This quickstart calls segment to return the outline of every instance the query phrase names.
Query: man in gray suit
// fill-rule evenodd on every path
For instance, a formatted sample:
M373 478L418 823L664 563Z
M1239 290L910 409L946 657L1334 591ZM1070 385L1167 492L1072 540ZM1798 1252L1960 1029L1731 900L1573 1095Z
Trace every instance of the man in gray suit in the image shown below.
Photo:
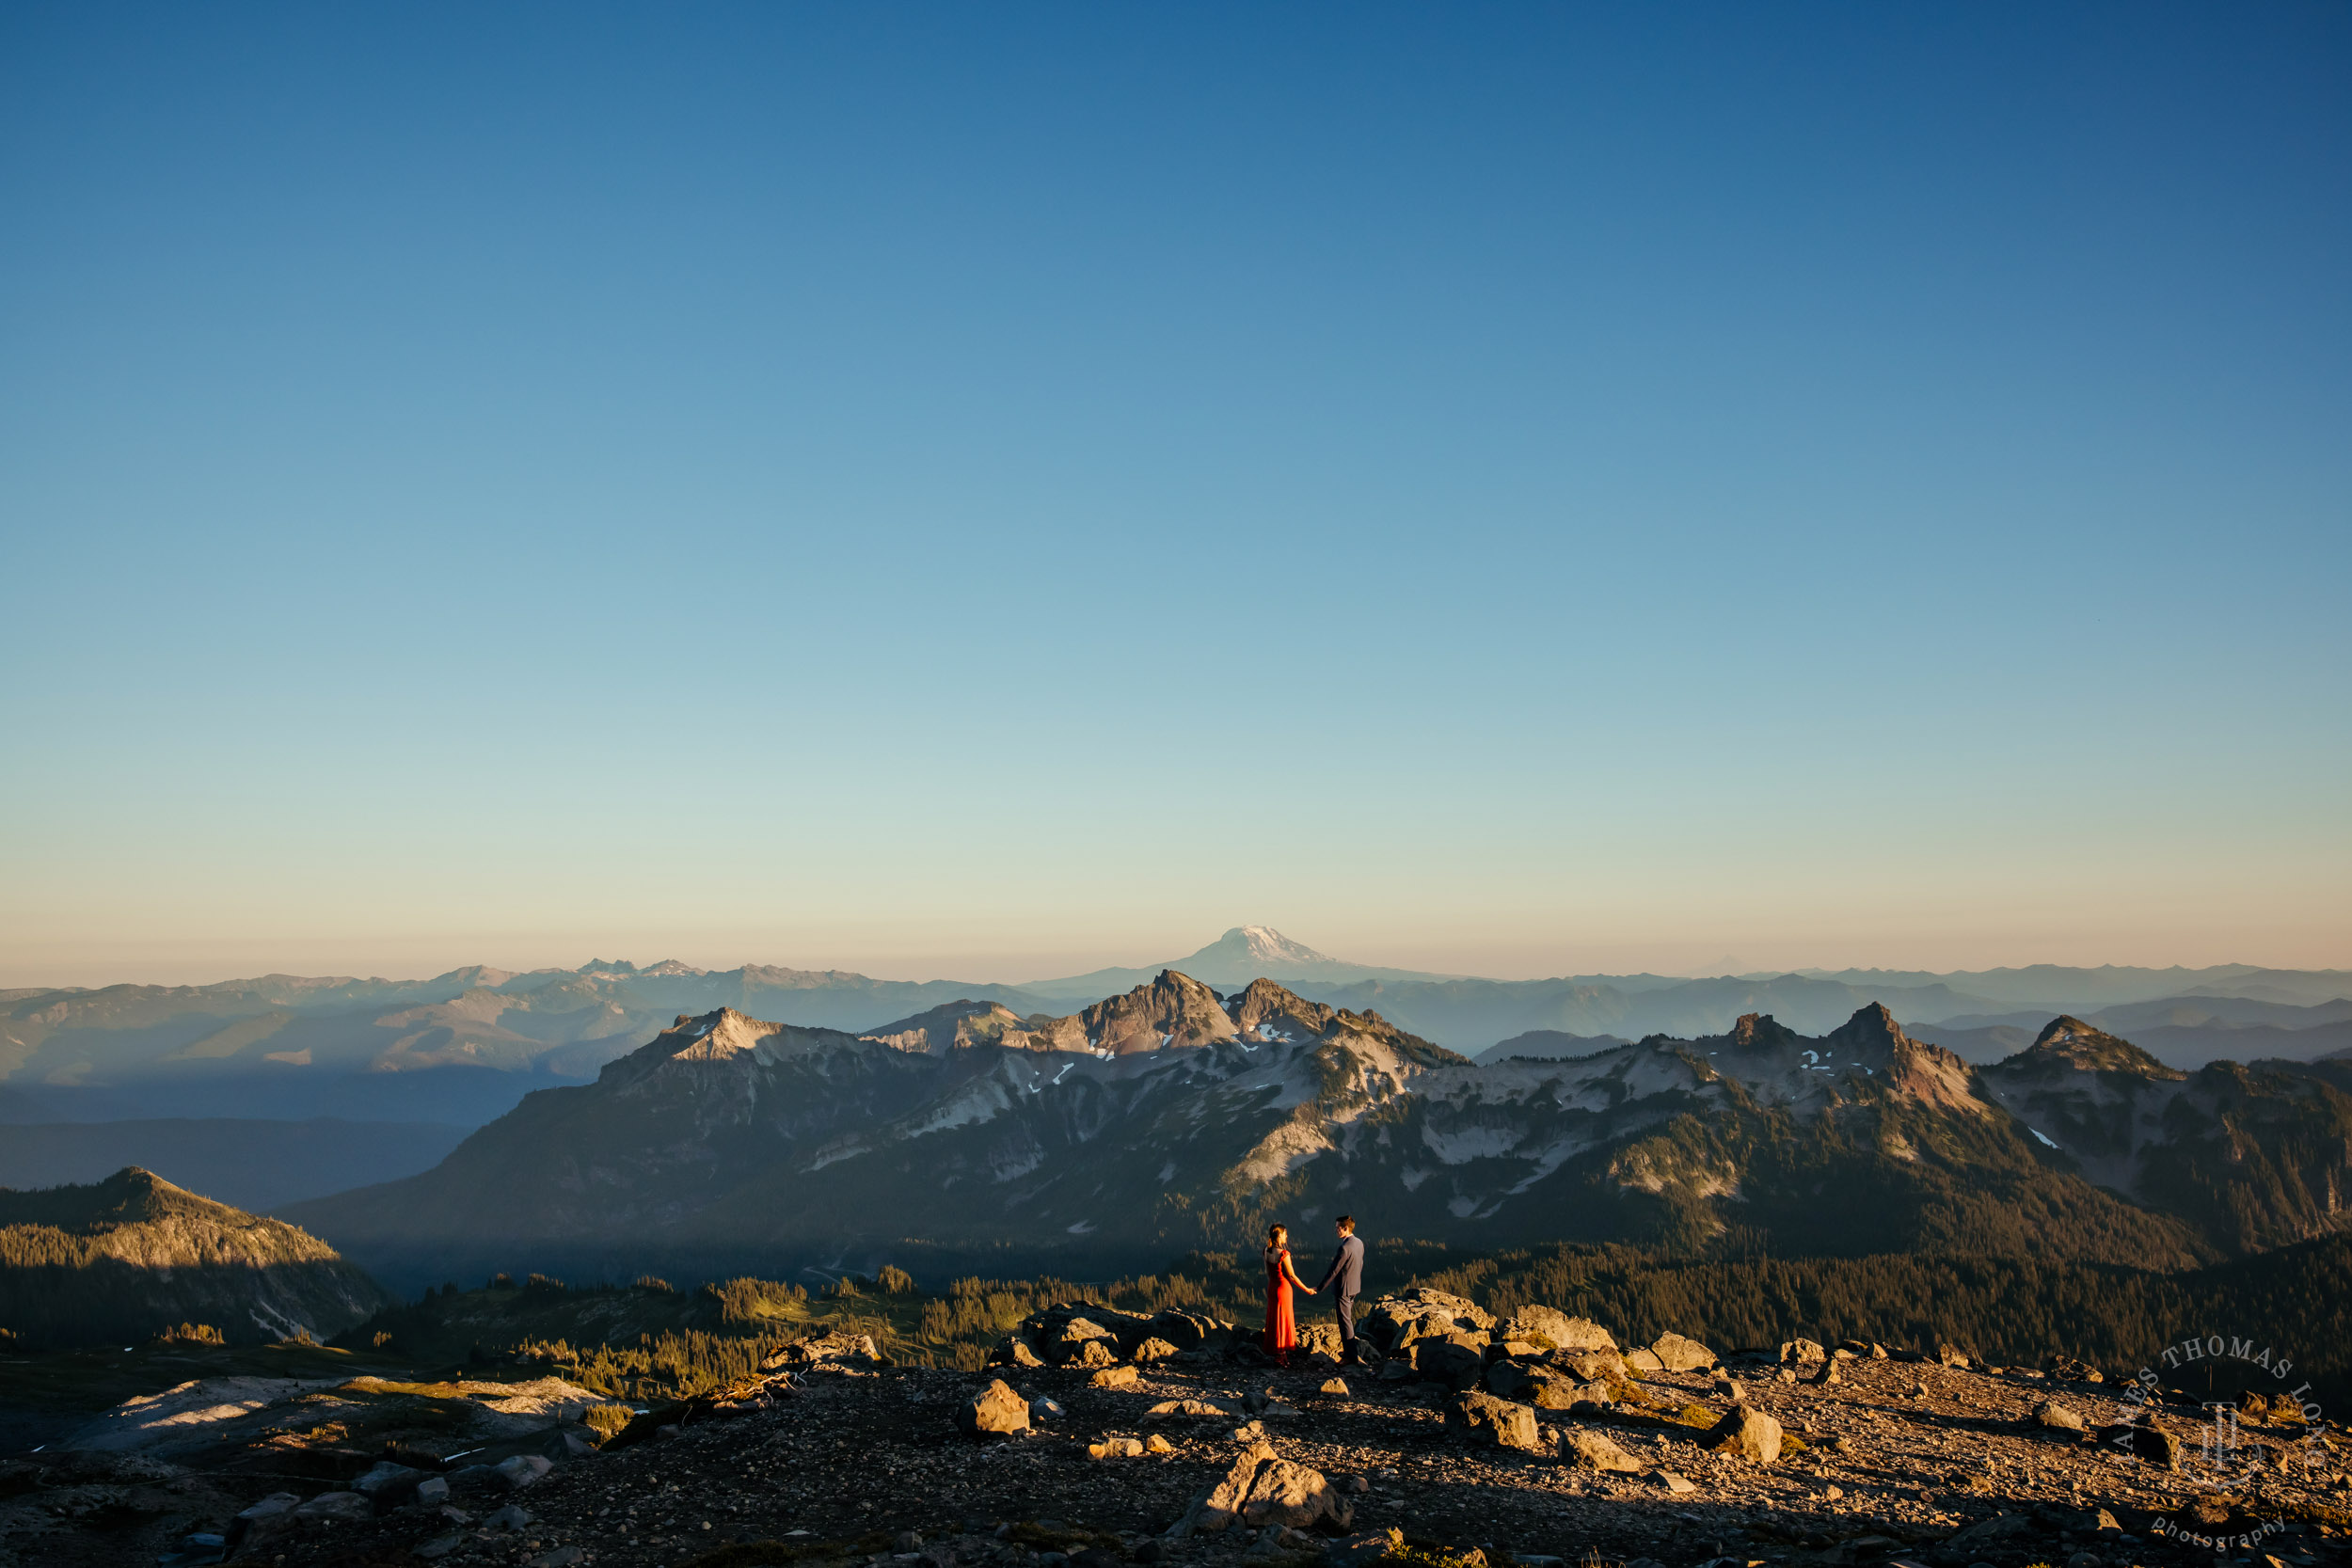
M1318 1290L1333 1290L1341 1342L1341 1359L1343 1363L1356 1360L1357 1341L1352 1311L1361 1286L1364 1243L1356 1236L1352 1215L1341 1215L1334 1224L1339 1240L1336 1255Z

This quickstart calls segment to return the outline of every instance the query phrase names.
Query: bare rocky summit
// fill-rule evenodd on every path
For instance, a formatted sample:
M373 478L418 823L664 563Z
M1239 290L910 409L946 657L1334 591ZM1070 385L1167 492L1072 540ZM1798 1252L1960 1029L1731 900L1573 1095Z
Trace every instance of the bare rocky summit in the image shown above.
M1233 1325L1204 1320L1199 1344L1142 1364L1122 1357L1139 1325L1101 1306L1075 1302L1032 1318L1007 1343L1092 1346L1128 1376L1107 1379L1080 1354L981 1374L892 1365L858 1336L837 1335L780 1352L757 1376L596 1433L558 1388L542 1392L548 1423L499 1438L383 1438L374 1452L334 1441L360 1430L352 1418L292 1442L286 1404L199 1421L142 1450L71 1450L0 1466L0 1562L82 1564L228 1560L346 1568L429 1561L532 1565L922 1564L922 1568L1117 1568L1120 1564L1431 1564L1606 1562L1680 1568L2010 1568L2231 1562L2315 1568L2345 1561L2352 1493L2342 1428L2249 1401L2240 1413L2238 1466L2224 1488L2195 1463L2198 1409L2143 1407L2122 1381L2070 1381L2090 1370L2054 1354L2051 1370L1981 1367L1962 1354L1804 1343L1726 1354L1708 1369L1645 1370L1596 1323L1541 1344L1528 1325L1580 1322L1522 1312L1502 1323L1462 1298L1423 1290L1376 1303L1364 1319L1373 1362L1346 1372L1321 1348L1277 1370ZM1577 1381L1586 1394L1565 1409L1540 1409L1492 1390L1545 1376ZM1474 1386L1426 1375L1423 1351L1475 1349ZM1829 1365L1840 1379L1780 1374Z

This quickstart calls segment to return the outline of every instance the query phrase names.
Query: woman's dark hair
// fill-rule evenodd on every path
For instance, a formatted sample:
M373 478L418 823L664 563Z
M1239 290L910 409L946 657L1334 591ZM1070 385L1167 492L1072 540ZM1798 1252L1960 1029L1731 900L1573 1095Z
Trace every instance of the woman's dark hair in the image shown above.
M1269 1226L1268 1238L1268 1244L1271 1245L1287 1238L1287 1227L1279 1223Z

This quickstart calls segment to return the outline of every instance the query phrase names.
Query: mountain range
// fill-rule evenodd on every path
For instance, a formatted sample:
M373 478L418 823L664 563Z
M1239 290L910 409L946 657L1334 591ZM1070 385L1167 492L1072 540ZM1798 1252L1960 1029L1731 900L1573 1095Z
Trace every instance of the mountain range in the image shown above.
M1962 1250L2179 1267L2337 1231L2352 1179L2352 1064L2220 1063L2186 1074L2077 1018L2058 1017L2015 1056L1983 1067L1914 1037L1876 1003L1816 1036L1750 1013L1717 1035L1647 1037L1565 1059L1469 1060L1372 1012L1331 1007L1263 977L1230 994L1169 970L1144 985L1064 1017L1020 1016L998 1003L964 999L863 1034L756 1020L732 1007L684 1016L580 1085L536 1091L428 1172L283 1212L389 1280L410 1284L502 1267L602 1276L946 1259L983 1270L989 1251L1080 1269L1248 1244L1270 1218L1305 1226L1352 1209L1374 1235L1486 1248L1549 1241L1622 1241L1796 1254Z
M1382 1019L1413 1037L1479 1059L1580 1056L1659 1034L1690 1039L1720 1033L1745 1014L1771 1015L1801 1032L1829 1032L1865 1005L1883 1004L1915 1037L1986 1066L2022 1050L2054 1011L2128 1036L2166 1065L2190 1070L2215 1060L2310 1060L2352 1050L2352 974L2219 966L2201 970L2036 967L1961 973L1820 971L1706 977L1591 974L1511 982L1382 968L1333 958L1263 926L1239 926L1191 955L1158 965L1015 984L882 980L847 972L749 964L730 970L595 959L577 968L518 973L473 965L423 980L275 975L203 986L24 990L0 992L0 1123L43 1124L42 1133L11 1138L0 1178L23 1186L88 1179L129 1163L262 1206L323 1196L358 1182L421 1170L466 1132L510 1111L532 1089L587 1084L676 1017L725 1008L788 1026L860 1035L957 1003L988 1003L1027 1026L1173 971L1232 992L1265 977L1308 1002Z

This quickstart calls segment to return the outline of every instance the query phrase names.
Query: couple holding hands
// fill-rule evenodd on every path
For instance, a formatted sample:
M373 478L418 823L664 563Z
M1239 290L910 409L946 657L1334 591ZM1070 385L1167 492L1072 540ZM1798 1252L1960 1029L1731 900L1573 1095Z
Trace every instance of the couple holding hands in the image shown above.
M1288 1368L1290 1352L1299 1344L1291 1294L1294 1288L1310 1295L1333 1289L1343 1363L1355 1359L1356 1340L1352 1310L1361 1284L1364 1243L1356 1236L1352 1215L1341 1215L1335 1222L1338 1243L1337 1253L1319 1286L1308 1288L1293 1268L1285 1225L1272 1225L1263 1252L1267 1295L1264 1345L1279 1367Z

